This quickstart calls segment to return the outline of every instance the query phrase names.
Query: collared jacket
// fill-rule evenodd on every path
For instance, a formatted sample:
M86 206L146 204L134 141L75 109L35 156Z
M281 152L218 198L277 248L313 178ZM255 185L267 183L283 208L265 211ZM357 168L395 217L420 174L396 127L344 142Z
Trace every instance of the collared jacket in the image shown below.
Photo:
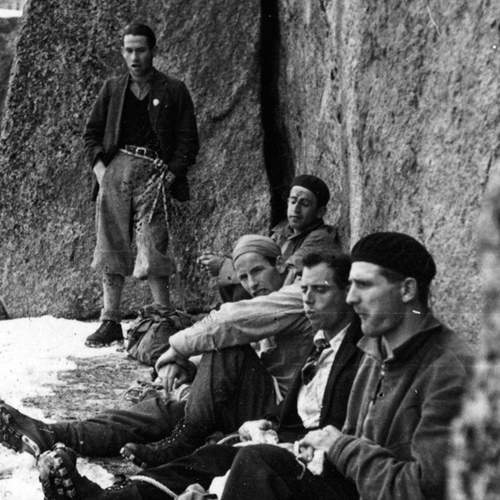
M194 107L189 92L183 82L153 69L153 75L149 97L148 109L152 127L158 138L161 149L158 153L176 177L170 189L173 196L180 201L189 200L189 188L186 175L189 166L193 164L199 149L198 135ZM92 169L99 157L107 165L118 152L120 138L122 113L126 92L131 76L128 74L107 80L101 90L88 120L84 134L84 146L87 158ZM98 186L95 182L93 192L93 200L97 197Z
M319 424L320 428L330 425L341 428L345 421L350 391L357 372L362 355L362 351L356 346L362 335L359 318L355 316L348 328L331 367L322 401ZM305 429L298 413L298 395L303 384L302 375L302 370L298 370L283 403L279 420L279 430L280 442L292 442L301 438L312 429ZM309 354L312 354L316 348L313 343Z
M263 354L261 358L269 373L275 377L279 384L282 394L286 393L297 371L303 364L313 344L314 333L304 312L300 287L298 283L285 287L269 295L241 301L224 303L219 310L213 311L206 317L192 326L173 335L169 340L171 347L183 357L188 357L210 351L238 345L244 345L274 336L275 346L271 351Z
M364 337L358 345L365 352L350 397L346 422L343 429L344 434L334 444L327 454L329 459L343 475L355 482L362 500L445 499L445 470L450 441L450 428L452 420L457 416L461 407L461 401L473 361L466 341L429 314L425 321L424 328L402 345L395 349L391 358L383 361L379 347L379 339Z

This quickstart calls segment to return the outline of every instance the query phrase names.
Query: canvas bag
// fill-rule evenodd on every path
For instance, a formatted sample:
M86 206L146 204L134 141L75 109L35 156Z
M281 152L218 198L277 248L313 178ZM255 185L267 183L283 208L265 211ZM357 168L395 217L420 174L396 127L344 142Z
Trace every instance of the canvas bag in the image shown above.
M170 346L169 339L171 335L192 325L194 321L192 316L182 311L155 305L148 305L141 310L138 317L129 329L127 334L128 340L127 349L129 356L147 365L154 366L160 355L166 351Z

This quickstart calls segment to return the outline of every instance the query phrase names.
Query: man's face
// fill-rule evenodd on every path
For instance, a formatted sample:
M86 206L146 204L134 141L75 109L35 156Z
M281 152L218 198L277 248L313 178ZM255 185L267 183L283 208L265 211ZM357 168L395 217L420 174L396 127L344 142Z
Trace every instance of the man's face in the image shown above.
M353 262L349 278L351 283L346 302L352 306L361 319L361 327L364 334L371 337L378 337L383 336L389 339L391 334L396 335L399 328L403 322L405 311L400 282L390 283L381 273L381 267L375 264L364 262Z
M293 186L290 192L288 200L287 216L290 227L296 232L304 230L313 223L314 223L316 219L322 215L318 214L317 197L309 190L300 186Z
M312 267L304 267L300 284L302 291L302 296L305 312L314 330L323 330L327 332L334 330L342 321L346 316L348 309L346 302L346 291L340 289L334 280L334 270L329 267L325 262Z
M253 252L249 252L238 257L234 263L234 267L241 284L246 291L253 297L267 295L280 289L284 282L284 278L277 267L272 265L260 254Z
M122 50L122 54L125 60L130 73L133 78L140 78L150 73L153 66L154 49L149 47L147 38L145 36L125 35L124 38L124 44Z

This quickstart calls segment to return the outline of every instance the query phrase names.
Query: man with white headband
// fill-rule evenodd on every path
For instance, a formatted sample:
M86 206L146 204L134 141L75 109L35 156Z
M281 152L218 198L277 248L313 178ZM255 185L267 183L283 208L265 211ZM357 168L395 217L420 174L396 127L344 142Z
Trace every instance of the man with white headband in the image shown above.
M171 337L172 349L160 358L158 368L165 376L168 389L193 378L197 368L188 360L191 356L204 353L187 402L167 401L157 398L141 402L130 410L109 410L87 421L46 424L22 414L0 400L0 438L5 446L37 456L60 441L82 454L92 456L116 456L123 446L129 443L124 451L125 455L141 464L172 459L179 455L187 454L202 444L219 422L221 430L234 431L244 421L274 409L288 389L296 369L307 355L311 345L313 332L303 310L299 285L281 288L285 277L280 249L272 239L258 235L248 235L241 238L235 246L233 256L236 269L243 285L255 299L226 304L203 320ZM274 335L276 339L276 348L258 358L250 343ZM167 436L172 437L151 448L143 446Z

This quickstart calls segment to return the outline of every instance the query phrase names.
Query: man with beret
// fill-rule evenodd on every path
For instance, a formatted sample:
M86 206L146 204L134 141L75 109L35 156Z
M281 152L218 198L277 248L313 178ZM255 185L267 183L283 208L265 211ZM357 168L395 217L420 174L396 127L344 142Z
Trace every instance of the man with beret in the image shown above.
M473 362L470 350L465 341L433 316L428 304L429 286L437 271L434 260L424 246L410 236L399 233L375 233L360 240L352 250L351 286L346 301L360 317L363 337L357 345L364 353L350 396L346 419L342 431L332 425L310 432L298 442L298 460L292 453L274 446L261 444L238 449L218 445L202 448L192 455L134 477L133 483L127 487L127 495L103 498L159 500L169 498L164 491L152 488L155 472L162 474L161 482L177 494L194 481L207 489L213 478L229 472L221 500L289 499L302 500L362 500L441 499L445 497L446 458L449 449L451 423L460 410L461 400ZM76 471L70 450L63 450L47 461L52 466L58 458L70 472L72 481L87 487ZM314 474L304 467L314 451L323 453L328 474Z
M194 163L199 148L194 106L188 90L183 82L154 68L153 61L157 51L155 34L147 25L134 22L124 28L122 54L128 69L127 74L106 81L91 112L84 134L85 153L95 176L93 198L96 202L96 227L97 239L92 267L102 272L103 304L100 328L86 339L86 346L101 347L123 339L121 324L121 296L126 276L134 275L138 279L147 280L155 303L164 307L170 307L169 279L174 270L174 263L168 251L169 244L167 204L170 195L183 203L190 198L186 171ZM134 260L132 246L132 233L135 237L137 255Z
M304 174L295 177L292 182L288 199L287 218L274 227L271 231L271 236L280 246L288 274L286 284L292 283L302 270L302 258L307 252L328 249L341 252L341 247L336 227L325 224L323 219L330 199L330 192L324 181L313 175ZM248 297L239 285L237 277L233 270L231 260L226 257L207 252L200 256L198 262L213 276L217 278L220 293L223 300L228 301L240 300Z
M129 443L125 449L126 456L142 464L153 455L151 462L189 453L204 442L217 423L222 430L235 430L244 421L274 410L288 390L296 370L307 356L311 345L313 332L303 310L300 288L297 284L281 288L285 278L280 248L271 238L258 235L245 235L237 243L233 252L235 267L243 285L253 299L224 305L202 321L171 337L171 345L175 347L159 360L158 371L165 376L167 389L191 379L197 370L189 360L190 356L204 353L187 402L167 401L157 398L138 403L130 410L112 410L104 412L94 418L80 422L62 422L47 424L24 415L0 400L0 441L6 446L38 456L58 442L66 444L81 454L93 456L116 456L123 446ZM275 334L276 347L259 358L249 344ZM140 445L154 442L166 436L173 436L151 449Z

